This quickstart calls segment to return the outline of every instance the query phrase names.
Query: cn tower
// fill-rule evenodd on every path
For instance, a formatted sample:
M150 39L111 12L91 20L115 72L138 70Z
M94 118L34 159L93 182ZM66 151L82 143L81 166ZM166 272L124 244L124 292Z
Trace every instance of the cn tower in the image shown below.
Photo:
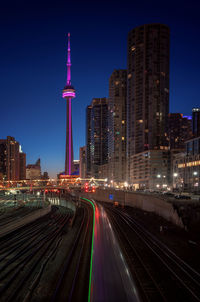
M67 67L67 80L66 85L63 90L62 92L62 96L65 100L66 98L67 108L66 131L66 145L65 166L65 175L70 175L74 172L73 169L73 149L72 128L72 113L71 102L72 100L75 96L75 90L71 84L71 67L70 46L70 33L68 33L68 46Z

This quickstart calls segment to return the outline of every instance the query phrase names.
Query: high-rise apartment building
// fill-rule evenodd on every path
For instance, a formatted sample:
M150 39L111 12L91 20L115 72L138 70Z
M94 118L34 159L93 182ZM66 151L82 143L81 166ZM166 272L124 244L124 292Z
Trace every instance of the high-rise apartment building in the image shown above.
M82 146L84 147L80 147L79 157L81 158L79 158L80 162L80 177L84 179L85 177L86 179L86 146Z
M193 108L192 111L192 129L194 137L196 137L200 136L200 108Z
M6 140L2 139L0 141L0 180L6 179L6 165L7 161L6 159L7 147Z
M192 138L192 118L189 116L183 116L183 114L179 113L170 113L168 117L168 130L169 146L171 150L176 149L184 149L185 147L185 141L191 138Z
M91 141L91 113L92 107L90 104L86 109L86 176L89 177L91 176L91 153L92 151L91 146L92 148Z
M167 122L169 110L169 37L170 35L168 26L161 24L146 24L138 27L130 31L128 35L127 89L127 155L128 159L127 163L128 177L130 181L130 171L131 157L138 153L148 150L157 150L161 149L166 150L168 145L167 138Z
M124 182L126 179L126 102L127 80L127 70L114 70L109 80L109 89L108 110L109 114L108 123L108 130L109 128L108 137L108 150L109 172L109 180L112 180L113 182L118 184Z
M9 136L5 139L1 139L0 142L0 170L1 178L8 181L11 180L20 180L21 178L21 174L20 172L22 168L21 166L22 162L20 160L20 146L18 142L16 141L14 137Z
M95 98L92 100L91 107L87 107L87 120L88 124L87 129L88 136L87 134L87 161L90 160L90 162L87 162L87 168L90 167L91 175L97 178L101 178L101 166L107 164L108 160L108 102L107 98Z
M26 178L26 154L22 152L20 152L19 155L20 168L19 173L19 179L21 180L25 180Z

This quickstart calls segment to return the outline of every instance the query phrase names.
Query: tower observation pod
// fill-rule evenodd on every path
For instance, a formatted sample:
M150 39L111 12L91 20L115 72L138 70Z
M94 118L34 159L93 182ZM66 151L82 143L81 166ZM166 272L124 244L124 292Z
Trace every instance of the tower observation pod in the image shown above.
M63 90L62 91L62 96L65 100L66 98L67 108L66 129L66 144L65 165L65 175L70 175L74 172L73 163L73 148L72 127L72 111L71 102L72 100L75 96L75 90L73 86L71 84L71 67L70 46L70 33L68 33L68 45L67 66L67 79L66 84Z

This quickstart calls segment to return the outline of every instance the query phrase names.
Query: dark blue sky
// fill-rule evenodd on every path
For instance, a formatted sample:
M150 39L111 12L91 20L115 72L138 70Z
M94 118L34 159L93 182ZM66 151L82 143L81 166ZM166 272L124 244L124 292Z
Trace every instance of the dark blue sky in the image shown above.
M66 41L67 33L71 31L72 67L72 83L76 90L77 97L73 101L73 128L75 159L79 158L79 147L85 145L85 108L91 101L93 97L101 97L108 96L108 79L114 69L126 68L126 57L127 34L134 27L147 23L157 22L169 25L171 32L170 73L170 112L181 112L186 115L190 115L192 107L200 105L199 89L200 79L200 20L199 16L200 4L195 0L188 1L186 6L183 1L111 1L44 1L17 1L7 1L0 6L0 58L1 62L0 67L0 99L1 103L0 120L0 138L4 138L8 135L14 136L21 144L23 151L27 153L27 163L34 163L40 156L42 164L42 169L49 171L52 176L64 169L65 144L66 104L60 96L66 80Z

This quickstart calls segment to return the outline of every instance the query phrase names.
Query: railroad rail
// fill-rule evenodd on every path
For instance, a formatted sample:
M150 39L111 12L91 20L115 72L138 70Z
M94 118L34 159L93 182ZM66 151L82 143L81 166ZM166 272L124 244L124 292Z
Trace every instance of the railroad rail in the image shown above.
M56 284L53 295L52 294L51 302L58 301L87 301L89 286L89 274L90 254L92 234L92 226L93 212L91 206L86 202L82 202L82 216L79 222L79 226L77 232L70 250L65 260L62 271L61 271Z
M136 220L124 211L113 207L109 205L104 205L112 222L122 246L133 275L136 279L141 292L142 297L144 301L200 301L200 274L193 268L179 257L170 249L153 235Z
M62 238L64 228L68 223L70 218L70 214L65 214L61 213L53 206L53 210L48 214L32 223L23 227L0 238L1 251L0 252L0 293L1 301L17 301L17 297L27 300L27 296L29 296L34 289L44 268L51 256L55 251L57 249ZM28 291L28 295L25 289L29 281ZM32 279L34 275L34 284L30 285Z

